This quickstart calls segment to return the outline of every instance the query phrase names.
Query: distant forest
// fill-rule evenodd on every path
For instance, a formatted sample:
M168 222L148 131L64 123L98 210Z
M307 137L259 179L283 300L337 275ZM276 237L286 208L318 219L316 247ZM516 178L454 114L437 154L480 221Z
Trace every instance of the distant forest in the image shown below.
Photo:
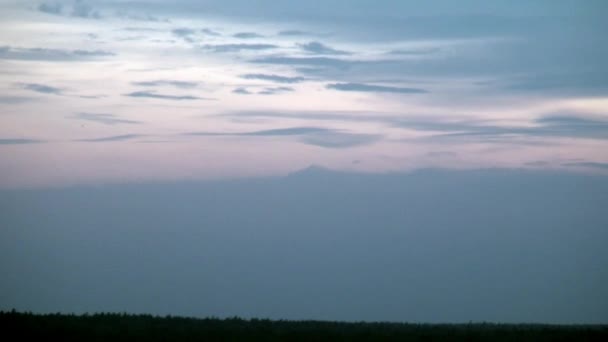
M123 313L104 313L77 315L69 314L36 314L13 311L0 313L0 327L2 335L21 340L34 339L34 341L44 340L75 341L251 341L462 341L608 341L608 325L563 325L474 323L466 324L423 324L376 322L358 322L354 323L322 321L297 321L231 318L207 318L201 319L170 316L160 317L149 315L134 315Z

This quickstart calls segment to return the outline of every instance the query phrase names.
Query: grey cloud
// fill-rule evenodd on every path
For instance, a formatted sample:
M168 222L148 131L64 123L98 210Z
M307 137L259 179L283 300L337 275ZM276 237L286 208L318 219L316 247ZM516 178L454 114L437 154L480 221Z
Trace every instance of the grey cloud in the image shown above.
M107 125L128 124L140 124L143 122L133 120L121 119L116 116L112 114L96 113L88 113L82 112L84 113L78 113L69 118L80 120L90 121L99 123Z
M117 17L136 21L151 22L164 23L168 23L172 22L167 18L164 18L155 16L148 14L135 14L123 11L117 11L116 14Z
M101 17L100 13L96 10L91 5L86 2L82 0L75 0L74 5L73 3L72 9L71 16L75 17L86 18L96 19L100 19Z
M94 59L100 57L116 56L114 53L102 50L81 50L83 49L72 50L39 48L21 48L6 46L2 46L0 49L0 59L17 60L48 61L61 61L84 60Z
M243 87L241 87L234 89L232 92L236 94L247 95L254 94L247 89Z
M176 28L171 31L173 35L182 38L184 41L192 43L195 40L191 37L196 33L193 29L187 28Z
M608 170L608 163L596 162L574 162L570 163L564 163L561 165L565 166L578 167L592 168L597 169Z
M195 132L187 133L184 135L216 136L283 136L302 135L311 134L326 133L334 131L326 128L303 126L305 127L296 127L273 129L263 130L248 132L219 132L221 133L213 132Z
M284 31L279 31L278 34L280 36L297 36L308 35L309 33L304 31L298 30L282 30Z
M314 54L331 55L350 55L351 53L347 51L339 50L333 48L319 42L314 41L308 43L298 44L299 47L306 52Z
M273 95L288 92L293 92L294 90L293 88L289 87L268 87L256 92L253 92L244 87L240 87L233 90L233 93L244 95L250 95L254 94L265 95Z
M366 134L343 133L337 132L310 135L303 138L301 142L311 145L328 148L346 148L371 144L381 139L382 135Z
M185 89L194 88L198 86L197 82L186 81L172 80L155 80L153 81L149 81L131 82L132 85L138 86L149 87L168 86L172 86L178 88Z
M420 48L422 49L392 50L390 51L386 54L397 56L410 56L427 55L436 53L442 51L442 49L440 48Z
M106 142L119 141L123 141L135 139L140 137L144 137L144 135L134 134L127 134L123 135L120 135L107 137L88 139L80 139L75 141L82 142Z
M397 115L391 115L380 113L341 112L317 112L261 111L247 111L223 114L223 116L257 118L288 118L304 120L331 121L362 122L374 122L387 124L392 126L427 132L440 132L429 139L446 138L444 139L469 138L483 139L485 141L496 141L505 142L511 136L534 137L568 137L575 138L608 139L608 120L589 117L569 115L555 115L542 117L531 122L532 126L514 126L486 125L474 120L456 120L448 117L432 118L419 117L415 118L401 117Z
M306 66L319 66L326 67L347 68L354 62L341 59L325 57L300 57L278 56L267 56L263 57L255 58L251 60L252 63L265 64L287 65Z
M560 116L549 116L534 120L535 126L523 126L521 127L513 126L484 125L473 122L440 122L410 121L404 120L395 124L397 126L413 128L419 130L448 132L434 137L456 138L461 137L476 137L482 139L491 139L504 137L512 135L517 136L540 137L568 137L575 138L608 139L608 121L591 118L587 118L575 116Z
M50 14L59 15L61 15L63 11L63 6L59 3L54 3L48 2L50 3L41 3L38 7L38 11Z
M12 104L25 103L35 100L36 99L31 97L17 96L0 96L0 103L8 104Z
M45 141L33 139L20 139L0 138L0 145L13 145L32 144L41 143Z
M264 36L254 32L240 32L233 35L234 38L244 39L263 38Z
M245 74L240 76L241 78L255 80L260 80L271 81L279 83L283 83L290 84L302 82L306 80L304 77L290 77L271 74Z
M266 95L271 95L288 92L293 92L294 90L293 88L289 87L267 87L269 88L265 88L261 91L257 93L259 94Z
M172 29L172 34L179 37L186 37L195 34L195 32L193 29L187 28L175 28L177 29Z
M218 32L214 30L208 28L204 28L200 30L202 33L210 36L221 36L221 33Z
M299 141L305 144L328 148L346 148L371 144L381 139L383 136L370 134L361 134L344 132L340 130L309 126L303 126L301 127L296 127L272 129L248 132L195 132L187 133L184 135L213 136L260 136L264 137L281 136L293 136L297 137Z
M40 93L49 94L60 95L63 93L63 89L61 88L35 83L24 83L19 85L24 89Z
M337 83L326 85L326 88L331 89L342 91L367 92L377 92L400 93L404 94L429 93L426 90L418 88L407 88L375 85L356 83Z
M243 50L254 50L252 51L266 50L278 48L278 45L270 44L259 43L257 44L219 44L215 45L209 44L202 46L204 49L212 51L221 53L226 52L239 52Z
M161 94L151 91L138 91L125 94L123 95L125 96L137 98L153 98L157 99L176 100L208 100L208 98L205 98L188 95L173 95Z

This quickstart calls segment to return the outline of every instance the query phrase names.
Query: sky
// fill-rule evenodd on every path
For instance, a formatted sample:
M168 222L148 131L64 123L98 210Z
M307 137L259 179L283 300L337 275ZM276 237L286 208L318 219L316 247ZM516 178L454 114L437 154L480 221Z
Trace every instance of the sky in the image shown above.
M90 312L109 311L219 317L435 322L493 321L497 322L608 323L608 272L608 99L607 0L426 0L310 0L306 1L234 0L107 0L0 0L0 308L52 312Z
M284 175L314 164L341 171L377 172L405 171L431 167L458 169L493 168L565 169L589 173L605 173L608 166L608 81L608 48L605 43L607 4L603 1L370 1L252 1L239 0L217 1L24 1L2 0L0 8L0 187L39 187L155 180L214 179Z

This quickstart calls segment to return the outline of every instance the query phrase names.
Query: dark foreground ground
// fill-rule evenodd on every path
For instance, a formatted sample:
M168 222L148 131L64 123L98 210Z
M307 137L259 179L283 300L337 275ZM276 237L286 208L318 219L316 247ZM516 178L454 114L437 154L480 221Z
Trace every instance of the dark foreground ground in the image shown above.
M341 341L608 341L608 325L548 325L526 324L490 324L484 323L462 324L356 323L320 321L279 321L254 319L248 320L237 318L221 319L213 318L201 319L177 317L158 317L147 315L107 314L81 315L51 314L45 315L13 312L0 312L0 330L3 336L10 339L21 340L32 338L36 341L48 340L69 341L195 341Z

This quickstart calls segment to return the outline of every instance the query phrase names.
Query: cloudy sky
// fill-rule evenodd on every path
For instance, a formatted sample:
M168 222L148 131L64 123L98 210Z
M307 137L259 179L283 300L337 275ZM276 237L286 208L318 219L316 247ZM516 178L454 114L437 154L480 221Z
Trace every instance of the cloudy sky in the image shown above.
M243 0L171 1L32 1L2 0L0 9L0 185L5 188L141 180L212 179L286 174L313 164L339 170L382 172L434 167L467 169L485 167L563 169L605 174L608 162L608 47L605 43L607 4L603 1L367 1L247 1Z
M199 316L435 322L499 321L503 322L608 323L608 210L608 0L426 0L277 1L265 0L107 0L0 0L0 308L45 312L132 312Z

